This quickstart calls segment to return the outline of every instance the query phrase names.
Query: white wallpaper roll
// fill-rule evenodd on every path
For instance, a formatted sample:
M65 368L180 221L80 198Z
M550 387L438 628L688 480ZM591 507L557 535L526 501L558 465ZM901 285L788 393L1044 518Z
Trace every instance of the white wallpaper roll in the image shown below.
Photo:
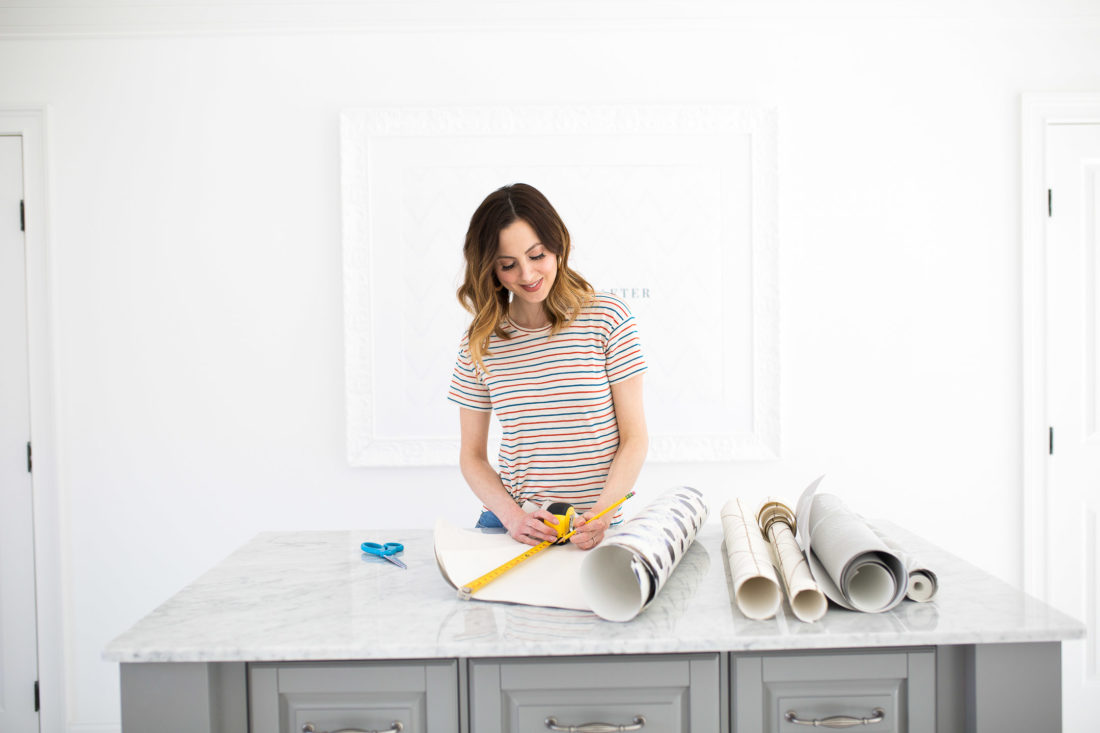
M871 525L871 528L895 554L902 558L909 573L906 596L910 600L918 602L927 602L932 600L938 591L938 579L934 571L920 558L909 553L904 547L891 533L876 525Z
M829 599L848 609L874 613L890 610L903 600L908 584L908 573L903 559L893 552L860 516L851 511L837 496L815 493L817 481L800 497L797 524L801 544L816 580Z
M630 621L655 597L693 542L709 513L701 492L691 487L679 487L665 491L596 548L588 552L581 565L580 585L587 603L595 613L607 621Z
M933 599L938 590L938 580L934 572L927 569L920 570L910 570L909 579L906 596L911 600L918 602L927 602Z
M746 511L738 497L726 503L721 510L721 516L726 552L729 562L735 600L739 609L748 618L761 620L773 617L781 604L781 593L767 542L764 538L753 514Z

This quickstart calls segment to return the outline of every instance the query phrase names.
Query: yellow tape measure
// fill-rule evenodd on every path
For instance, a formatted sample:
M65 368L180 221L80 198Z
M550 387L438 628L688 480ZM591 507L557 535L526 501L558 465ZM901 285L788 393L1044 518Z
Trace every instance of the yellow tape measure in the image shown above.
M546 507L546 510L555 517L556 523L552 524L544 520L545 523L554 528L558 538L553 544L561 544L565 542L565 537L571 534L576 514L575 508L570 504L563 502L555 502Z
M462 587L458 591L458 596L464 600L469 600L472 594L497 578L512 568L554 544L556 542L546 541L531 548L520 555Z
M464 600L469 600L472 594L513 568L551 546L555 544L563 544L576 533L577 529L572 529L572 521L575 511L570 505L565 515L555 514L559 521L556 527L559 537L554 541L546 541L529 549L518 556L463 586L458 589L458 597ZM621 504L634 495L632 491L588 521L593 521L602 517L615 509Z

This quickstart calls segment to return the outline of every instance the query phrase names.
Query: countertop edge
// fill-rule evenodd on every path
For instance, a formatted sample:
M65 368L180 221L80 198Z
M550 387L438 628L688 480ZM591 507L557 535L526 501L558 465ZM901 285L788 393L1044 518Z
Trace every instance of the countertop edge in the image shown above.
M573 648L565 652L554 646L491 647L473 652L466 646L438 646L404 649L383 655L372 654L368 651L342 648L314 648L305 653L268 650L260 653L204 649L173 650L106 648L102 654L103 661L118 663L223 663L246 662L321 662L380 661L406 659L477 658L564 657L614 655L687 654L710 652L741 654L760 652L898 648L1026 643L1050 643L1077 640L1086 636L1082 625L1065 633L1003 634L994 639L975 638L973 634L909 631L901 639L897 633L864 634L849 639L826 635L800 637L794 645L791 639L755 640L744 645L714 644L684 642L646 645L644 649L630 643L594 645L590 648Z

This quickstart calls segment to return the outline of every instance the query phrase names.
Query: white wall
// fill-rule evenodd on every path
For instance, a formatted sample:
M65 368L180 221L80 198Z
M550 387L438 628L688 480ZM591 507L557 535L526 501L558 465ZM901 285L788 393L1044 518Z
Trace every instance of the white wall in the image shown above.
M437 515L469 522L477 507L456 469L351 469L345 461L338 127L340 109L370 105L740 103L778 109L783 461L758 464L648 465L639 482L642 490L684 483L706 489L714 507L733 494L791 496L817 475L865 514L892 518L1012 583L1021 581L1019 96L1022 92L1100 89L1100 24L1096 4L1034 0L996 16L982 4L840 3L832 13L788 3L740 3L715 22L720 5L693 2L674 20L617 21L618 2L598 2L577 29L548 17L541 2L498 25L488 13L463 20L371 26L367 4L353 6L358 23L337 31L116 33L107 20L71 37L25 23L0 37L0 105L48 103L53 321L56 341L58 466L62 540L68 728L75 731L118 726L117 667L99 660L108 641L258 530L429 526ZM723 287L687 255L683 273L704 288ZM283 17L269 6L235 5L240 16Z

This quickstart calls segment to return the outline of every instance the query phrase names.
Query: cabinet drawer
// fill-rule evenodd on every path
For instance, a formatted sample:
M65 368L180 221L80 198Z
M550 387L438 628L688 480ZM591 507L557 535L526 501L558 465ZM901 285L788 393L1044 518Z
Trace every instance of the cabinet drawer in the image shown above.
M734 732L762 731L789 733L806 730L816 721L840 717L860 719L867 722L859 729L877 733L932 733L935 729L935 651L930 650L777 654L733 657L731 676Z
M459 733L458 677L456 660L441 661L272 664L249 664L250 730L254 733L302 733L311 724L317 733L348 728L383 731L391 730L395 721L401 723L402 733Z
M480 733L528 733L554 730L548 722L552 718L561 729L595 722L626 726L637 725L641 733L714 732L719 731L719 666L717 654L593 657L561 659L470 660L471 730Z

